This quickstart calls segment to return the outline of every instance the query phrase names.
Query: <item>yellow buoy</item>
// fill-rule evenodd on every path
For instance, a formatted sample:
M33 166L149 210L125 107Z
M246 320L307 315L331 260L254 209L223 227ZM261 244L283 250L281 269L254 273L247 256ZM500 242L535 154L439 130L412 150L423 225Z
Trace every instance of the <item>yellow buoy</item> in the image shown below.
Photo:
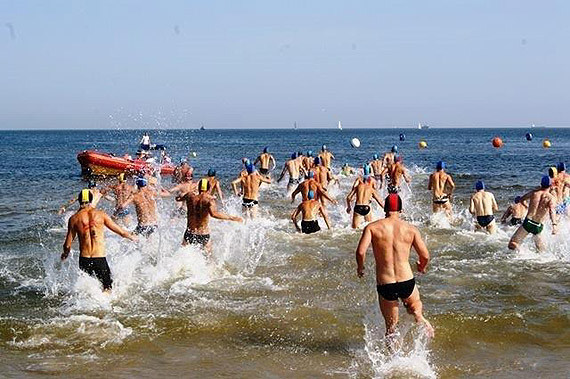
M428 148L427 147L428 145L426 141L422 140L423 141L420 141L418 145L420 149Z
M551 143L549 139L544 139L542 143L543 147L546 148L550 148L552 144Z

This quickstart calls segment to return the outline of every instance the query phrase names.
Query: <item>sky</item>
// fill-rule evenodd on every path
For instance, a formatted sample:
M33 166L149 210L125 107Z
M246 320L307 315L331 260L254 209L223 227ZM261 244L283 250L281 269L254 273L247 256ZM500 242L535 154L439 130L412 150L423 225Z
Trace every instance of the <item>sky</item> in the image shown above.
M489 0L373 1L302 0L274 1L231 0L142 2L138 1L51 1L0 0L0 129L149 128L290 128L296 121L299 127L333 128L341 120L344 127L412 127L421 121L435 127L554 126L570 126L569 110L570 99L570 1Z

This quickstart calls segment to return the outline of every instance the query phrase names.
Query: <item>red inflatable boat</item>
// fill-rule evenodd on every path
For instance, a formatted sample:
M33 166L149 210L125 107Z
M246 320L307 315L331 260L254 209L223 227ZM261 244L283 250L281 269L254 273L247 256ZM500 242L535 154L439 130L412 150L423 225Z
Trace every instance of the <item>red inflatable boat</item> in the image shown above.
M154 170L156 166L141 159L131 159L124 157L119 157L114 155L91 150L87 150L78 154L77 158L82 168L83 174L100 175L118 175L121 173L129 173L133 174L141 171L145 171L149 172ZM174 165L166 163L159 166L161 175L172 175L175 169Z

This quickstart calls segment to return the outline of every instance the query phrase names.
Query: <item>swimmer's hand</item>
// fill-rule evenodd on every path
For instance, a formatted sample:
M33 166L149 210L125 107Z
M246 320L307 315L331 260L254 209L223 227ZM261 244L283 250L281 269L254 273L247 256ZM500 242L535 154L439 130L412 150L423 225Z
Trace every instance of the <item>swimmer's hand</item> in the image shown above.
M61 261L63 261L68 258L69 254L69 252L63 252L61 255Z
M346 211L349 215L351 212L351 206L349 206L346 208Z
M364 275L364 267L360 268L361 267L357 268L357 274L359 278L362 278Z
M557 224L552 224L552 235L556 235L558 231L558 229Z
M421 273L425 274L426 272L426 265L422 265L418 260L416 263L417 267L417 271L420 273Z
M230 220L233 221L241 223L245 223L244 222L243 218L242 218L238 216L232 216Z
M61 207L58 212L58 215L62 215L65 211L65 207Z
M130 240L134 242L137 242L138 240L138 236L135 235L131 233L128 233L130 234L126 237Z

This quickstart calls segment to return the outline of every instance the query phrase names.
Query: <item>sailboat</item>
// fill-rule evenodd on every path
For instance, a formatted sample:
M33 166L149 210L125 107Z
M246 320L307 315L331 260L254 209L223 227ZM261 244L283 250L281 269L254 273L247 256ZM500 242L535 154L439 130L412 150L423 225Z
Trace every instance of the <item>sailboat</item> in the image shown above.
M297 123L295 120L294 124L294 128L296 131L297 127Z
M420 123L418 123L418 129L422 130L427 129L429 129L429 125Z
M341 130L342 130L342 126L340 121L338 121L338 129Z

